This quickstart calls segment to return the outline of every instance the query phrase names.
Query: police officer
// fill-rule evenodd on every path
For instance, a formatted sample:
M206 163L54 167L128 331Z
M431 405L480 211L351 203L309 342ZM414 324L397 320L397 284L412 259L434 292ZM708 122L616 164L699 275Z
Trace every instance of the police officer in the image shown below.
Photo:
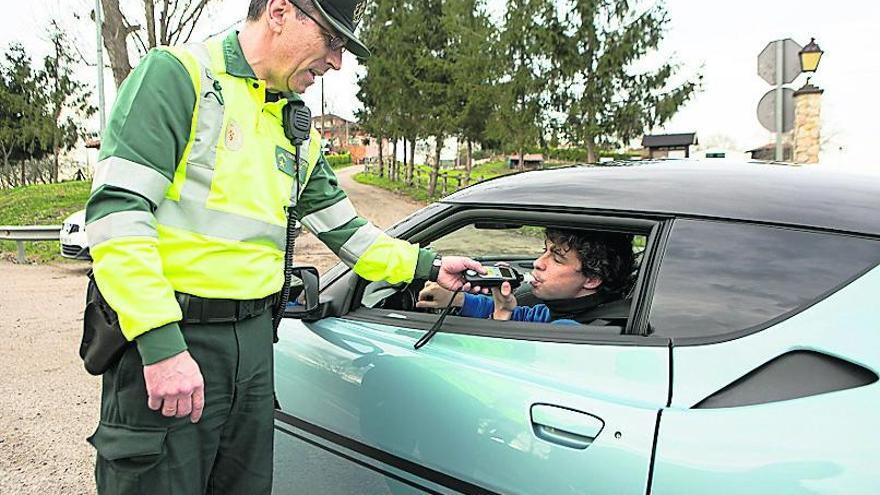
M364 0L251 0L244 29L201 44L152 50L121 86L102 143L86 219L95 279L105 299L118 315L122 334L134 344L104 373L100 422L90 441L97 449L96 478L99 493L267 493L271 492L273 427L272 310L283 282L286 214L297 169L301 192L293 208L303 224L363 278L397 283L419 278L431 279L452 290L465 285L460 272L480 265L468 258L444 257L390 237L356 214L320 151L320 139L315 130L301 147L301 166L296 166L297 149L284 133L285 106L302 106L299 94L327 71L340 69L343 49L365 58L370 51L353 35L364 9Z

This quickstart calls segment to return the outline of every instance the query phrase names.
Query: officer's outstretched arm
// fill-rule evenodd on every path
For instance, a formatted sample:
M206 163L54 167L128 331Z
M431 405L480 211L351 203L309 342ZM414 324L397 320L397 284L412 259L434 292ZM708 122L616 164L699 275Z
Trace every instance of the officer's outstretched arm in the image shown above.
M297 207L302 223L361 277L372 281L383 280L392 283L409 282L415 278L427 279L430 273L435 254L431 251L389 236L371 223L357 215L352 204L338 184L338 180L323 155L306 184Z

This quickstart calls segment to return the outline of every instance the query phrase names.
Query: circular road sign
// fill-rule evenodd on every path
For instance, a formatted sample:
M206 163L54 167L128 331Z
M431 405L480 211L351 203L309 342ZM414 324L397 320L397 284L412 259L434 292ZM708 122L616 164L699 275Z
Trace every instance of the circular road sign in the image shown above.
M760 123L768 130L772 132L788 132L793 128L794 120L794 103L793 98L794 90L787 88L782 88L783 100L783 127L781 130L776 128L776 103L778 91L775 88L769 91L760 99L757 109L757 116Z

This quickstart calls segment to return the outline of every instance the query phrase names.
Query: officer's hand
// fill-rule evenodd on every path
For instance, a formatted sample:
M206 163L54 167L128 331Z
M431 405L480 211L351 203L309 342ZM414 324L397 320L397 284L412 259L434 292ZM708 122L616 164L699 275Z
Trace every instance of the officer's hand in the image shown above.
M512 293L512 288L508 282L503 282L500 288L496 287L491 290L494 302L494 309L493 318L496 320L509 320L514 310L517 306L517 301L515 297Z
M190 416L191 422L195 423L200 420L204 407L204 385L203 378L198 365L193 359L187 350L174 356L150 365L144 366L144 374L148 399L148 407L153 410L160 410L165 417L181 417Z
M418 293L418 300L416 303L416 308L445 308L449 303L454 293L445 289L438 284L433 282L427 282L422 290ZM453 306L460 307L464 305L464 294L459 293L455 295Z
M437 283L444 288L451 291L455 291L460 289L464 292L468 292L477 293L482 292L488 294L488 290L482 289L478 286L471 287L470 283L467 283L464 278L464 272L469 269L474 270L482 274L486 274L486 271L479 262L469 258L460 256L443 256L441 259L441 264L438 276Z

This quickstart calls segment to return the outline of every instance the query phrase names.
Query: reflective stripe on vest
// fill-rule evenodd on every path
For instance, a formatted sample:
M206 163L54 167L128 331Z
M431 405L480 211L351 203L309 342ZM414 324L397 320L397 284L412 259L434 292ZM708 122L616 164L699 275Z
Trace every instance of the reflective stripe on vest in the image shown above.
M271 245L280 251L284 251L286 243L286 227L234 213L208 208L206 204L214 177L217 146L223 127L225 106L215 78L211 70L211 56L207 46L201 43L187 46L189 52L199 64L200 89L197 98L197 114L195 125L195 132L188 158L185 164L185 180L178 200L168 199L161 203L155 214L159 224L195 233L226 240L267 244ZM301 149L308 155L306 183L317 161L319 149L313 150L310 139L304 142ZM290 197L294 196L298 178L294 179ZM304 189L305 183L299 189Z
M135 193L143 197L155 205L160 204L164 198L171 181L154 169L138 163L115 156L110 156L98 162L95 167L95 173L91 189L92 193L102 186L110 186Z

